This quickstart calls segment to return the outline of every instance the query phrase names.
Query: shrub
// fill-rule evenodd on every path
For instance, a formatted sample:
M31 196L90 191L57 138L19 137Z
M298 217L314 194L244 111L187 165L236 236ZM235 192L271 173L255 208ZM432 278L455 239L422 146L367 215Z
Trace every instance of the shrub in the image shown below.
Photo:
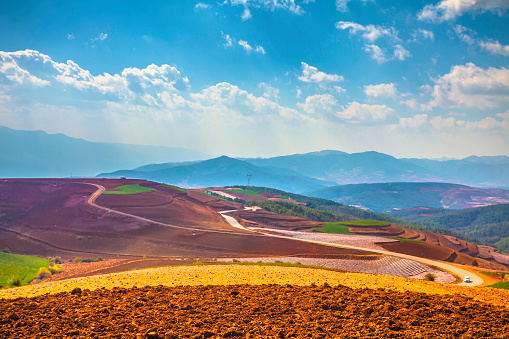
M79 257L77 257L73 260L76 262L80 262L83 260Z
M11 253L10 249L7 247L3 249L2 252L7 253Z
M21 280L18 278L16 278L12 280L10 284L12 286L21 286Z
M55 274L63 272L65 270L62 267L55 263L54 265L49 267L49 271L53 274Z
M431 281L435 281L436 276L434 274L428 273L424 276L424 280Z
M43 279L51 277L52 275L51 271L47 268L45 267L41 267L38 272L36 279L42 280Z

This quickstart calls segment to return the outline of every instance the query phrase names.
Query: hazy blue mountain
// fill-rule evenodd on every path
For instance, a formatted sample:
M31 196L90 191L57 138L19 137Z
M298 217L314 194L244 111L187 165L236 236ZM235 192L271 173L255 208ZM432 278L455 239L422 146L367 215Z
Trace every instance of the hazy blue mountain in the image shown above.
M446 182L483 187L509 187L509 157L504 156L482 157L473 156L460 160L432 159L399 159L379 152L366 152L349 154L337 151L323 151L304 154L299 154L269 158L253 158L244 160L259 166L269 166L293 170L303 175L335 182L339 184L374 183L385 182Z
M299 154L269 158L246 159L246 161L259 166L269 166L290 169L307 176L319 178L323 180L333 181L340 184L353 183L380 182L401 181L413 181L432 180L436 178L428 173L426 169L408 162L405 162L386 154L375 152L367 152L350 154L337 151L326 151L303 154Z
M509 191L497 189L484 189L448 183L407 183L399 182L397 183L355 184L328 187L312 192L307 193L308 196L332 200L343 204L357 206L380 212L386 212L395 209L404 209L419 206L431 208L447 208L458 209L509 202Z
M117 170L121 168L134 168L148 163L177 162L193 160L206 159L211 156L195 151L181 148L148 146L108 143L97 143L86 141L82 139L72 138L62 134L48 134L42 131L20 131L0 126L0 177L59 177L78 176L94 176L100 172Z
M509 157L503 156L486 156L482 157L472 156L459 160L437 161L426 159L399 159L401 160L424 168L432 175L441 179L437 181L451 182L482 187L509 187Z
M306 177L294 171L270 167L260 167L241 160L231 158L224 156L190 164L185 164L176 166L172 164L165 168L157 169L153 171L125 171L125 170L109 173L102 173L97 176L115 178L122 176L132 178L144 179L167 183L185 187L221 186L232 185L243 185L247 184L247 174L252 175L250 185L265 186L272 187L293 192L302 192L319 189L335 183Z

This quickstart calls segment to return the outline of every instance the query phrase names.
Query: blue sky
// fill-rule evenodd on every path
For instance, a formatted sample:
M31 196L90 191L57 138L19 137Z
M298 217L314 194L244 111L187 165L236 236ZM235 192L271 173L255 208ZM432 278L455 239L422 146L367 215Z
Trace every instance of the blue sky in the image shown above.
M249 156L270 156L330 149L352 152L374 150L400 157L463 157L471 155L509 155L509 1L500 0L391 1L375 0L300 1L278 0L172 1L145 2L115 1L0 1L0 124L11 128L61 133L87 140L187 147L214 155Z

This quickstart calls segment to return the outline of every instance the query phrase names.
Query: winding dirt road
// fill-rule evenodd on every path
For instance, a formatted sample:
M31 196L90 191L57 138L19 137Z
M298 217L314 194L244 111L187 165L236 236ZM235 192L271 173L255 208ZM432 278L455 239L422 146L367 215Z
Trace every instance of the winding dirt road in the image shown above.
M412 260L431 266L437 267L441 269L452 273L462 278L469 276L471 280L471 283L462 282L458 285L465 286L478 286L484 283L483 279L473 272L444 262L423 258L415 256L383 250L368 249L369 251L381 254ZM334 244L326 242L313 240L292 238L295 240L343 248L359 250L368 250L362 247ZM248 229L241 225L237 220L230 216L223 214L234 211L222 211L221 214L232 226L237 228ZM288 236L281 236L271 233L260 232L263 234L274 237L288 238ZM257 231L262 231L258 227Z
M434 266L457 275L463 279L466 276L470 276L472 283L467 283L463 282L458 285L467 286L478 286L483 283L483 279L471 271L454 266L448 263L399 253L382 250L377 250L369 249L369 251L416 261L430 266ZM114 213L163 226L188 230L190 231L211 232L226 234L233 234L230 232L225 232L219 231L198 229L178 226L167 224L149 219L126 213L117 211L112 209L97 205L95 201L106 189L102 186L97 184L85 183L99 188L92 194L87 201L87 203L94 207ZM293 238L293 240L319 244L329 246L359 250L365 251L365 248L353 246L333 244L327 242L304 239L299 239ZM235 210L219 212L232 227L239 229L256 232L243 226L234 218L225 214L237 211ZM266 236L283 238L288 239L288 236L281 236L271 233L255 232ZM234 233L237 234L241 234L245 235L245 233Z

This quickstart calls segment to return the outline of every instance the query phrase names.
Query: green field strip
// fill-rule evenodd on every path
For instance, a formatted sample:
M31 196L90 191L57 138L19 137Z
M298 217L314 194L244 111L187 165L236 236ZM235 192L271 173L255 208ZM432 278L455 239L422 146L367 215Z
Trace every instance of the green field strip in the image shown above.
M254 196L263 197L260 193L260 192L249 190L235 189L230 190L224 191L227 192L241 194L250 196Z
M40 268L43 267L49 268L49 262L47 259L26 255L20 255L0 252L0 286L12 286L12 282L19 279L21 285L26 285L36 277Z
M122 195L133 194L156 191L154 190L156 189L152 188L139 186L139 184L135 184L131 185L123 185L103 192L102 194L111 194Z
M171 188L181 192L187 192L186 190L180 187L172 185L166 184L162 184L159 186L164 187Z
M326 222L324 227L315 228L313 229L322 232L336 234L351 234L349 228L345 225L340 222Z
M372 220L358 220L354 221L340 222L339 223L347 226L360 227L364 227L383 226L388 226L391 224L390 223L382 221Z

